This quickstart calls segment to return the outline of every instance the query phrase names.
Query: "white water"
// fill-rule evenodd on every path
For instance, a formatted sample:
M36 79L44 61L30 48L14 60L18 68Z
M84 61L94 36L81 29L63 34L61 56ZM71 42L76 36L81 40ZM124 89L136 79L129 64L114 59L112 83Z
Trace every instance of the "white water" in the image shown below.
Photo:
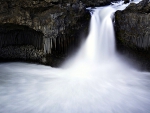
M120 59L115 50L115 43L112 23L111 19L115 10L125 8L125 6L118 6L118 4L114 4L116 5L100 8L94 10L91 21L90 33L85 43L75 57L66 62L63 67L58 69L40 65L21 63L10 63L0 64L0 113L149 113L150 111L150 74L136 71L132 66L130 66Z

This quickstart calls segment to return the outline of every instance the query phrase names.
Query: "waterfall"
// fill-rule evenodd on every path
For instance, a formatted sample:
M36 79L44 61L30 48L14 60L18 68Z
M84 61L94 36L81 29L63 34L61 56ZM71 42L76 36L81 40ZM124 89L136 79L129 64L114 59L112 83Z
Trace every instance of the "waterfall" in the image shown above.
M115 48L115 40L112 20L114 11L118 10L123 9L128 5L122 5L118 3L113 5L108 6L94 9L90 9L92 18L91 19L90 31L89 35L86 40L82 45L78 53L68 61L60 68L54 68L46 66L33 64L21 63L10 63L0 64L0 113L149 113L150 109L150 73L146 72L140 72L135 69L124 60L117 55ZM45 43L47 48L50 48L48 44ZM45 49L45 51L50 52L50 49Z
M88 8L87 9L91 11L91 18L89 35L88 35L87 39L82 45L78 53L76 53L76 55L66 62L64 63L62 67L71 69L69 68L75 69L75 67L79 68L82 63L82 67L84 64L86 68L87 67L87 63L95 65L98 64L98 65L102 63L111 62L117 59L118 58L116 54L115 47L115 40L114 29L113 24L114 24L112 20L113 20L114 14L116 11L117 10L122 10L126 8L129 4L126 4L122 5L123 3L123 1L122 1L109 6L99 7L94 9Z
M113 13L116 11L111 7L106 7L108 8L100 9L96 9L92 15L91 24L90 32L85 45L86 53L85 53L88 58L89 56L89 60L94 60L94 59L98 60L99 59L103 60L105 57L105 59L109 59L110 57L114 56L115 50L115 42L113 26L112 19ZM99 57L96 57L97 56Z

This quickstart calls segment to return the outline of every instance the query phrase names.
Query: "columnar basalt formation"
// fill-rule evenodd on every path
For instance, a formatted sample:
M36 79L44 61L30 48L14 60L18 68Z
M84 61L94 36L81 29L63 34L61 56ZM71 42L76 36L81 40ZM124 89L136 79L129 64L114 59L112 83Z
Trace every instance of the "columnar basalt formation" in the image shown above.
M1 57L0 61L11 60L24 60L24 61L28 60L32 60L37 61L42 60L42 57L44 57L44 53L42 52L43 44L43 33L38 31L36 31L26 26L13 24L4 24L0 25L0 59Z
M115 14L115 25L117 42L118 50L119 50L124 53L134 57L134 58L138 58L138 60L142 60L142 62L145 61L146 62L142 64L145 65L145 63L150 66L150 59L149 61L150 55L150 4L149 0L144 0L137 4L132 3L123 11L117 11Z
M65 1L62 5L62 1L54 0L25 0L27 1L19 0L1 0L0 3L0 25L1 23L0 30L0 59L3 60L13 59L32 60L37 60L44 63L47 63L46 59L46 55L54 53L52 51L57 49L58 53L61 54L64 52L62 48L64 48L65 38L69 38L70 37L66 37L65 30L71 31L73 28L77 28L76 25L76 24L80 17L84 17L85 10L83 6L77 4L78 6L76 10L75 4L73 8L70 3L71 2ZM77 26L80 27L81 22ZM37 51L41 51L39 52L39 56ZM33 53L36 55L31 55Z
M54 61L53 59L57 57L62 57L58 59L60 59L65 57L71 51L75 50L76 47L79 46L80 36L81 32L85 32L87 34L90 16L89 12L85 8L91 6L93 7L102 5L106 5L110 4L111 0L87 0L89 1L83 0L27 0L0 0L0 23L1 27L0 34L1 39L0 48L1 55L0 56L0 60L17 59L21 59L27 61L36 59L37 62L44 63L50 65L55 65ZM37 52L36 53L35 57L31 57L29 48L31 47L34 51L39 51L41 52ZM26 48L27 51L23 51L19 48ZM20 51L19 53L16 51ZM26 30L25 28L26 25Z

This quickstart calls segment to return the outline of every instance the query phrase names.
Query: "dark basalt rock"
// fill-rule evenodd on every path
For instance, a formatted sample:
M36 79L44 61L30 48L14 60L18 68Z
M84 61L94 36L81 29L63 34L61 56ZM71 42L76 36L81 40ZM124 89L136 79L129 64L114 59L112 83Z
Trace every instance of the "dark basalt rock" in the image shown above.
M110 1L114 1L112 0L81 0L84 4L85 2L86 7L92 7L90 6L94 7L98 6L96 7L108 5L112 2Z
M11 24L1 24L0 27L0 61L7 61L7 60L11 61L16 60L40 62L42 63L42 59L46 58L43 50L43 33L39 31L36 31L32 29L27 26Z
M1 48L0 53L1 53L0 56L1 60L11 60L9 61L14 60L30 61L34 61L43 62L45 61L41 61L45 58L43 52L44 51L36 49L34 46L25 46L21 45L23 46L9 46Z
M0 3L0 53L1 51L0 59L20 59L28 61L36 59L37 62L43 62L44 64L56 66L54 65L60 63L53 63L53 61L57 61L57 59L62 59L66 58L69 53L75 51L75 48L77 48L81 39L80 35L82 31L86 35L87 35L90 16L89 12L85 10L87 6L94 6L92 7L103 5L110 4L110 0L87 0L89 1L83 0L79 1L79 0L25 0L1 0ZM35 58L35 57L31 58L30 51L27 50L31 47L39 57ZM42 52L42 56L38 55L37 51ZM26 48L27 51L22 51L21 47L22 48ZM55 60L51 60L55 58Z
M43 40L43 33L39 31L36 31L32 29L27 26L20 25L10 24L1 24L0 27L0 48L9 46L12 45L10 46L17 45L32 45L38 49L40 50L44 48L42 46L43 42L42 44Z
M20 59L28 61L29 60L35 60L41 63L41 60L45 64L51 65L55 66L55 63L51 64L49 56L57 57L64 58L68 54L70 50L73 51L79 45L80 37L80 32L88 32L88 26L90 18L90 14L85 10L85 4L76 0L71 0L73 1L67 0L25 0L27 1L21 0L1 0L0 3L0 53L1 51L0 59ZM30 46L34 50L37 55L36 59L34 55L31 59L30 51L23 51L21 52L22 45L24 49L27 46L26 50L29 50ZM38 53L36 51L42 51L42 56L38 57ZM17 54L17 50L20 51Z
M135 59L139 61L142 61L142 67L150 67L150 28L150 3L148 0L144 0L138 4L131 3L124 11L117 11L115 14L115 25L117 45L119 51L131 57L131 56Z

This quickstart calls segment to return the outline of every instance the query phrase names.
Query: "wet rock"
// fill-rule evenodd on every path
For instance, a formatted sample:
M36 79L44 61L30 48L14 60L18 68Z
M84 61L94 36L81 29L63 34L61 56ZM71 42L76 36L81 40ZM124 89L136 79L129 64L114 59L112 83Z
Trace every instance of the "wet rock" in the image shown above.
M87 0L89 1L85 0L80 0L87 5L85 6L87 7L91 6L89 7L93 6L91 7L100 6L109 5L110 4L112 0Z
M117 39L121 40L124 44L129 46L133 48L140 48L145 49L149 48L150 44L149 38L150 34L150 14L149 10L150 8L150 4L149 2L146 6L143 2L145 1L143 1L138 4L131 3L124 11L117 11L115 14L115 23Z
M90 14L86 11L85 6L81 1L73 1L51 0L28 0L24 1L20 0L1 0L0 3L0 38L1 42L0 43L0 49L3 54L0 58L9 58L7 59L13 58L12 56L15 55L15 53L16 52L12 53L10 58L9 54L5 54L11 50L15 49L15 51L21 46L28 47L28 48L33 46L35 48L34 51L38 50L42 51L44 55L49 56L53 55L54 56L61 56L59 57L65 56L77 46L80 39L79 32L77 31L87 31L88 23L89 25ZM47 58L49 59L48 57L42 58L38 57L38 54L32 54L33 58L29 55L30 57L26 57L27 52L22 51L23 53L19 55L18 54L20 53L16 53L19 57L14 56L15 59L16 58L20 57L18 58L27 59L34 59L37 55L37 59L40 60ZM45 63L49 62L47 59L42 61L46 62ZM25 57L22 56L25 55Z
M38 49L41 50L43 49L43 33L39 31L36 31L32 29L27 26L20 25L10 24L1 24L0 27L0 48L14 45L32 45Z
M17 60L17 59L22 61L35 61L40 62L42 63L41 59L45 57L45 55L43 49L43 33L39 32L32 29L27 26L18 25L12 24L1 24L0 27L0 61L5 60L3 61L10 60Z
M13 58L13 55L15 55L14 58L19 58L26 59L33 59L37 56L37 59L44 62L44 63L49 65L54 64L51 59L55 57L65 58L69 53L74 51L79 45L81 38L80 34L83 32L83 34L87 35L90 17L89 11L86 11L86 7L91 6L97 6L110 4L110 0L54 0L24 0L26 1L20 0L0 0L0 39L1 40L0 45L0 49L3 53L2 57L8 58ZM17 52L17 46L20 52L20 46L24 46L24 48L34 47L35 54L32 54L33 58L28 53L24 51L16 54L11 52L11 57L6 53L10 50L16 49L14 50ZM46 57L38 57L38 53L35 52L41 50ZM28 28L22 27L24 26L28 26ZM26 57L26 55L29 56L30 57Z
M118 50L123 53L126 53L132 56L133 56L134 59L142 60L142 63L144 59L144 61L143 65L147 64L150 65L150 61L149 59L150 57L150 3L148 0L144 0L138 4L131 3L124 11L117 11L115 14L115 26L117 42ZM148 62L149 62L149 63L145 63ZM148 67L150 67L149 65Z
M1 52L0 57L0 61L6 60L11 61L16 60L25 61L29 61L33 62L34 61L43 63L42 59L46 57L45 56L42 50L39 50L37 49L33 46L6 46L8 47L4 47L0 49L0 54Z

